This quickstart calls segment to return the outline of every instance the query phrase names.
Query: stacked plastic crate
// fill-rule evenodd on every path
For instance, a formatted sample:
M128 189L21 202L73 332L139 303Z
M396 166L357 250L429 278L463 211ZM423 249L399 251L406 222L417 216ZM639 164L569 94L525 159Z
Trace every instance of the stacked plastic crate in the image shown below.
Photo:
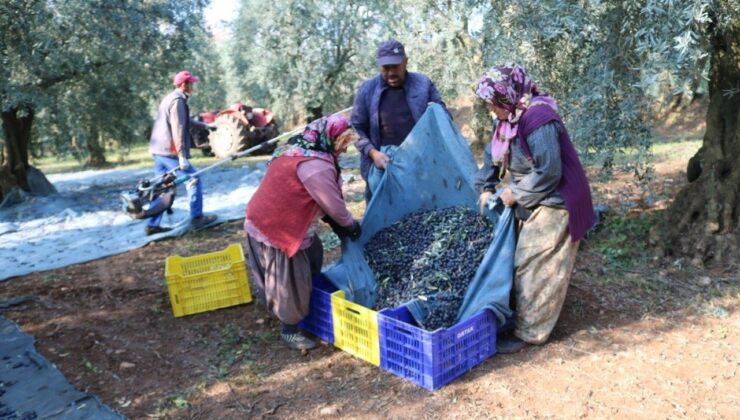
M474 316L451 327L430 332L419 328L408 310L404 307L375 311L346 300L343 292L339 291L318 275L314 280L314 289L311 299L311 312L301 325L307 331L357 357L427 389L436 390L452 381L495 354L497 325L496 318L490 311L484 310ZM332 339L327 339L329 330L333 332Z

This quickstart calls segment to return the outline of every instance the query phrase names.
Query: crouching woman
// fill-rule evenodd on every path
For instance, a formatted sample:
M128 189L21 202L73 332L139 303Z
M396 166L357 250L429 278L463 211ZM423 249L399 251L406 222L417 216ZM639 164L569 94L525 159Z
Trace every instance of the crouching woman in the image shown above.
M264 179L248 204L246 212L245 229L247 236L247 262L251 278L263 298L267 307L282 323L281 339L289 347L295 349L311 349L317 344L298 330L296 325L309 313L309 302L312 289L312 274L320 272L323 260L323 247L316 233L317 221L324 218L338 234L355 239L360 235L360 227L348 210L342 196L340 170L338 158L358 137L344 116L335 115L312 121L302 133L290 139L287 144L277 149L269 163Z
M502 191L501 199L506 207L513 207L518 223L518 239L515 255L515 277L513 287L516 315L513 336L500 339L498 346L498 353L511 353L519 350L527 344L541 344L546 342L555 325L563 305L580 241L595 221L589 184L579 158L558 112L555 99L541 93L521 66L497 66L482 75L475 93L498 119L490 149L484 155L484 166L479 173L478 185L482 187L480 202L485 203L498 182L498 177L507 171L511 174L511 183Z

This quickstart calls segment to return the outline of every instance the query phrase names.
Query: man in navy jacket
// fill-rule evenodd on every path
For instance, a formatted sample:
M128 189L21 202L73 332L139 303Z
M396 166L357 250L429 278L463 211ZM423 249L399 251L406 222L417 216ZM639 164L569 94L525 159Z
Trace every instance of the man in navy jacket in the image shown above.
M366 182L372 164L383 170L389 161L388 156L379 149L384 146L398 146L403 142L430 103L438 103L447 109L433 82L424 74L408 72L406 68L408 61L403 44L395 40L389 40L380 44L377 53L377 61L380 71L378 75L362 83L356 96L351 117L351 124L360 137L356 145L361 157L361 173ZM369 202L370 192L366 188L366 198Z

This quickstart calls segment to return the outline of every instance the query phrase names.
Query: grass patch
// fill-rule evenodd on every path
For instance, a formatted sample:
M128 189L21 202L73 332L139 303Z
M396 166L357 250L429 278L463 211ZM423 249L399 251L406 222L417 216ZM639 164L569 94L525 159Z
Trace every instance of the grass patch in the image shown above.
M655 139L650 149L651 156L648 163L655 165L661 163L685 163L698 151L702 144L702 140L698 139L683 137L677 137L670 139ZM614 156L614 164L617 166L626 166L638 160L638 149L630 148L621 153Z
M274 338L272 333L268 331L252 335L244 336L237 325L233 324L228 324L221 330L221 338L218 343L213 356L209 363L211 370L211 375L217 379L223 379L232 375L235 367L241 365L251 374L246 376L260 377L260 373L257 366L252 359L252 349L258 341L266 342Z
M702 140L691 140L681 139L681 140L657 143L653 144L651 150L653 154L653 164L658 163L668 163L672 162L683 163L687 163L690 158L698 151L702 144Z
M102 373L102 369L98 367L86 358L83 358L80 363L85 368L92 373L97 375L101 373Z
M148 144L138 144L130 148L108 153L107 158L111 168L120 169L145 169L153 167L153 161L151 155L148 150ZM39 169L46 174L65 173L93 169L97 169L84 166L86 162L75 159L71 154L64 156L51 156L38 159L31 159L31 164ZM216 157L203 157L200 151L192 149L190 163L200 169L213 164L219 161ZM242 165L246 162L255 162L268 160L269 156L251 156L245 157L233 162L229 162L224 165L226 167L237 167Z
M172 393L159 400L156 405L156 411L147 415L147 417L158 418L169 418L183 416L182 411L187 410L191 408L191 398L203 391L206 387L204 383L200 383Z
M663 212L644 212L635 217L619 217L608 219L602 228L588 240L588 246L602 256L605 262L605 271L620 274L645 264L649 257L649 247L648 240L650 229L655 225L662 222Z

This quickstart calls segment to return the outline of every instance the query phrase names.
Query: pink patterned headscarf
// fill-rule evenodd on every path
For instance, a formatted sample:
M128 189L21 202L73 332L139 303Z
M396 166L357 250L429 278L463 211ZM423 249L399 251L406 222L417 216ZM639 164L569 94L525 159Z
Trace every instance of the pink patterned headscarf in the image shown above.
M317 119L307 125L302 134L297 135L288 140L287 144L277 149L273 154L273 158L281 156L311 156L321 158L331 162L335 162L334 151L334 141L349 128L349 122L345 116L335 114L330 116Z
M313 121L307 126L303 133L304 139L316 142L318 140L326 144L331 143L350 126L346 117L338 114L327 116ZM321 138L323 133L327 138Z

